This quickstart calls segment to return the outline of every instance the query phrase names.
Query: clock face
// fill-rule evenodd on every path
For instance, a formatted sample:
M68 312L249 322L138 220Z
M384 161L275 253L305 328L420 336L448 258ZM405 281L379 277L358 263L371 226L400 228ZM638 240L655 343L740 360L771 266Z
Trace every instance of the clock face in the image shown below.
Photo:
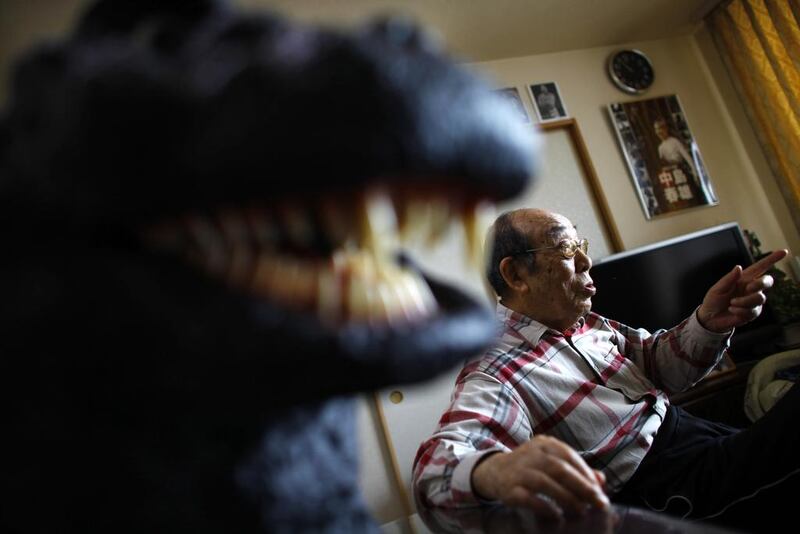
M654 80L654 71L652 65L647 57L642 53L636 50L624 50L615 53L611 57L608 64L609 75L614 83L621 89L626 92L633 94L637 94L642 93L651 86Z

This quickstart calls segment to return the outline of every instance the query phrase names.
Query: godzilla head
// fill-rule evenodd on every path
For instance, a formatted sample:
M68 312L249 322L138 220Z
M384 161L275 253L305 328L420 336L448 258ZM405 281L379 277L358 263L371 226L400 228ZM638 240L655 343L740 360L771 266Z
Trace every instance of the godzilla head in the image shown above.
M7 245L5 274L24 271L4 298L26 300L27 319L50 320L57 315L77 328L92 321L97 346L110 340L96 332L110 328L121 345L136 342L124 328L133 321L139 331L202 362L204 352L224 351L229 367L241 371L254 359L288 369L318 367L307 387L323 395L424 378L480 349L493 335L491 314L454 288L428 280L396 253L406 233L436 234L451 217L462 220L472 243L477 240L473 212L479 204L509 198L523 189L531 173L533 155L530 134L483 81L447 60L424 34L403 21L383 20L352 34L292 25L277 16L235 13L214 2L101 2L92 8L69 39L39 48L18 64L10 104L0 124L0 234ZM58 311L67 298L44 296L45 290L75 297Z

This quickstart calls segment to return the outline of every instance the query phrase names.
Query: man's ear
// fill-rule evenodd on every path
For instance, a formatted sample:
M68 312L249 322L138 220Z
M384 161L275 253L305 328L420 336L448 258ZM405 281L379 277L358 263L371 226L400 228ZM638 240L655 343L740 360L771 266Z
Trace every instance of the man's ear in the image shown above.
M509 256L502 259L499 265L499 271L505 282L514 292L523 292L527 290L528 286L524 279L520 276L519 263L513 261L513 257Z

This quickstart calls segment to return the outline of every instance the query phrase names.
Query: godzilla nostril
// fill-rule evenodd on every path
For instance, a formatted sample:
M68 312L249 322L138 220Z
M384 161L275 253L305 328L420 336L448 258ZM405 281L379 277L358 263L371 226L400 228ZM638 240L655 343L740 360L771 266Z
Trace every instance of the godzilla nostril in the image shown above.
M371 23L368 32L372 35L382 38L392 44L410 49L434 52L440 50L439 41L434 34L421 28L410 15L393 14L380 17Z

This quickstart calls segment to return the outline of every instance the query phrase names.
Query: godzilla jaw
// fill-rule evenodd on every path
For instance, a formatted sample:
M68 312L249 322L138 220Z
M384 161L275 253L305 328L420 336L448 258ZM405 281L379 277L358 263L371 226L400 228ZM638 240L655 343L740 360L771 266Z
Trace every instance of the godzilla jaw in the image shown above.
M267 301L282 309L316 316L322 324L332 327L363 324L379 327L413 326L437 315L440 307L430 286L420 274L406 262L398 262L398 251L402 245L435 245L457 221L463 230L466 262L479 269L482 258L482 222L494 206L484 199L434 187L404 188L377 186L364 191L313 198L296 199L189 214L149 226L142 234L148 247L178 256L234 289Z

